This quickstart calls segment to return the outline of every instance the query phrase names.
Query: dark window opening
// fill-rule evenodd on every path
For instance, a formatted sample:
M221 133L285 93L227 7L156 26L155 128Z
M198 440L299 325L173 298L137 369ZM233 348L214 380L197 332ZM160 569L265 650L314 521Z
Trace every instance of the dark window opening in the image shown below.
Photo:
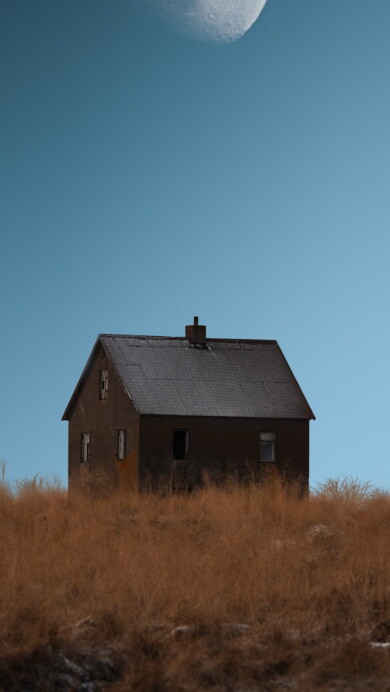
M102 400L107 398L108 388L108 371L106 370L100 370L99 375L99 398Z
M124 460L126 457L126 430L122 429L117 431L117 456L119 460Z
M189 435L188 431L184 430L173 430L173 460L188 460L188 439Z
M90 455L90 434L87 432L83 432L85 433L81 433L81 454L80 459L81 463L85 463L88 462Z
M276 462L276 434L268 432L269 433L260 433L260 461L265 462Z

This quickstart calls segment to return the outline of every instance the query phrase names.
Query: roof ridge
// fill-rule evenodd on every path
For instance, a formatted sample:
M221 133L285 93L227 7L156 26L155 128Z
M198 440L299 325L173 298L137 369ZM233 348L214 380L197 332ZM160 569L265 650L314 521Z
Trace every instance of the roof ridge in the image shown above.
M104 334L99 334L99 338L107 337L114 338L129 338L155 340L188 341L187 337L150 335L122 334L102 333ZM218 338L208 337L205 342L243 343L256 344L278 344L277 340L271 339L254 339L232 338Z

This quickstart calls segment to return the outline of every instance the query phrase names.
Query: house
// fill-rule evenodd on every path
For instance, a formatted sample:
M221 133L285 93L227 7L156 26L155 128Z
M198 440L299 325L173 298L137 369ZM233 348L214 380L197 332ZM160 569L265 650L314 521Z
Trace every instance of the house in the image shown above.
M136 488L166 482L178 487L198 484L207 473L212 479L230 471L242 475L249 471L257 476L271 468L300 478L307 485L309 476L309 421L315 418L277 342L273 340L206 338L206 326L199 325L196 316L192 325L185 327L185 337L134 336L105 334L99 336L63 416L69 423L69 488L100 479L115 485L121 483Z

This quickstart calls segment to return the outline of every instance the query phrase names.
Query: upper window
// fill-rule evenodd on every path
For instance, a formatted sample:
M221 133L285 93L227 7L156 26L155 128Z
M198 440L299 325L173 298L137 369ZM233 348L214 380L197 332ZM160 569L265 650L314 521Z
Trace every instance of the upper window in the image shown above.
M186 430L173 430L173 460L188 460L188 448L189 432Z
M126 457L126 430L122 429L121 429L117 431L117 458L120 460L124 460Z
M80 461L82 462L86 462L89 460L90 454L90 433L88 432L85 432L81 433L81 452Z
M108 390L108 370L100 370L99 375L99 397L101 400L107 398Z
M276 458L276 434L271 432L265 432L260 434L260 461L265 462L275 462Z

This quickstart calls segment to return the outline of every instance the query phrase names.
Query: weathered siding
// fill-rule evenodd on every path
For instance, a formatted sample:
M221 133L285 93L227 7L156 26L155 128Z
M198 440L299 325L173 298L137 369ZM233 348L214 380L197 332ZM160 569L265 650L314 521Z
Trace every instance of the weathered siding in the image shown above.
M108 477L114 486L121 482L130 487L138 487L139 420L139 416L124 390L109 360L105 355L101 344L95 354L89 372L82 385L69 419L69 487L73 488L89 482L104 482ZM87 463L80 463L81 437L82 432L90 432L90 456ZM117 429L126 429L126 458L122 461L117 459ZM108 370L108 390L106 398L100 399L99 394L100 370Z
M271 467L309 482L309 422L305 420L253 419L240 419L140 416L140 480L143 485L158 483L163 479L170 480L179 485L187 480L195 483L200 481L206 471L212 478L228 471L239 474L254 473L255 478ZM173 461L172 452L172 442L173 430L189 430L189 452L187 461ZM260 432L276 432L276 463L260 462Z

